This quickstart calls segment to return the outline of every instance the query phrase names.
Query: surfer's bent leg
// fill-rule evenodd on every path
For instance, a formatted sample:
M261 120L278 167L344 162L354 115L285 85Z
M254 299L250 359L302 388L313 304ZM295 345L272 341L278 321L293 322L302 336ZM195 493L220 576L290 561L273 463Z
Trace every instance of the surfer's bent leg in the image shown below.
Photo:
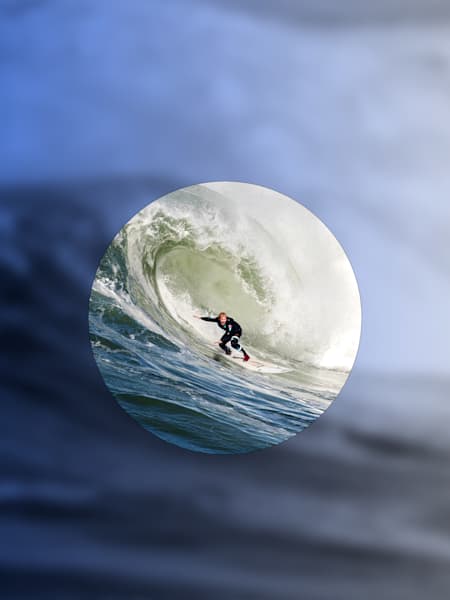
M231 340L231 347L238 351L241 350L241 346L239 342L239 339L237 335L234 335Z
M228 333L226 333L222 336L221 341L222 342L218 345L227 353L225 354L230 354L231 352L230 348L225 345L230 341L230 340L232 336Z
M226 344L231 340L231 346L238 351L242 352L244 356L244 361L248 361L250 357L245 350L239 343L239 338L242 332L238 332L233 334L226 333L222 336L220 346L226 353L226 354L230 354L231 352L230 348Z
M235 350L240 351L243 353L245 361L249 360L249 356L245 350L243 346L240 345L239 338L241 334L242 333L236 333L238 334L234 334L231 340L231 345Z

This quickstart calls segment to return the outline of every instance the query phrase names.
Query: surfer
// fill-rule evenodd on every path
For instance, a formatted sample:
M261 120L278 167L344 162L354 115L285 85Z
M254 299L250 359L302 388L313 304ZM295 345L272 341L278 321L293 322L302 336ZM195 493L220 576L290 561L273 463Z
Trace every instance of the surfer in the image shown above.
M197 315L194 315L195 317L208 322L215 322L225 332L218 345L224 350L227 355L231 355L231 349L226 345L229 341L232 348L243 353L243 361L249 361L250 357L245 350L239 343L239 339L242 334L242 328L238 323L224 312L220 312L217 317L201 317Z

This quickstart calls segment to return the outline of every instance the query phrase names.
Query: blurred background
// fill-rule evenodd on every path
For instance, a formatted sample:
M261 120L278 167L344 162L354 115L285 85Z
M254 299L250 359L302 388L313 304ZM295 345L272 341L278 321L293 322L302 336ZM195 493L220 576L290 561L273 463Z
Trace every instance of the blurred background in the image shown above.
M450 257L450 7L446 1L335 2L304 0L185 0L165 2L137 0L2 0L0 7L0 328L2 333L0 448L0 586L2 598L199 599L439 599L448 597L450 585L449 279ZM115 233L143 206L178 187L214 180L237 180L260 184L295 198L319 216L344 246L357 276L362 297L363 333L355 370L335 403L310 429L278 447L243 456L205 456L183 451L148 434L119 408L103 383L90 350L87 321L88 298L98 262Z

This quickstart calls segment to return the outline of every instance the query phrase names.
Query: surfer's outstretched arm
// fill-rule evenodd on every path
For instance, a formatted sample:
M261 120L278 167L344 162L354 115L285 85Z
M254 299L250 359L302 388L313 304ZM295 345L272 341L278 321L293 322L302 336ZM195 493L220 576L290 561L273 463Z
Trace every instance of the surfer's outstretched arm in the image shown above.
M210 322L217 322L217 317L197 317L200 318L202 320Z

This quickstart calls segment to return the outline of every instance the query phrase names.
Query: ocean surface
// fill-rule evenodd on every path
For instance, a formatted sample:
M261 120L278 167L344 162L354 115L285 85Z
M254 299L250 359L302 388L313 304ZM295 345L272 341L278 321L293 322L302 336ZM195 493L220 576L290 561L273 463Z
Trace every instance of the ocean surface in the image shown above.
M143 209L117 234L101 260L93 285L89 313L90 340L97 363L105 382L123 408L145 428L168 441L193 450L214 453L242 453L280 443L314 422L335 398L345 382L357 350L361 317L357 286L349 261L331 233L308 211L291 200L269 190L237 183L222 184L197 185L173 193ZM195 315L216 315L223 309L240 321L245 331L241 342L252 357L244 366L241 353L235 351L229 360L216 345L223 332L216 325L198 320Z

